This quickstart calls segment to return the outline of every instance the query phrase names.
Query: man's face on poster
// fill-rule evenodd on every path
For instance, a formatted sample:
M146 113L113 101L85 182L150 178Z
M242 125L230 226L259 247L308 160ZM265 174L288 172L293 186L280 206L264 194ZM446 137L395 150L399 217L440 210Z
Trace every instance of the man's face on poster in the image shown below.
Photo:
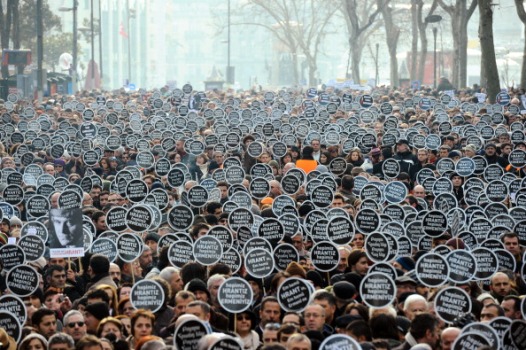
M54 216L51 218L56 234L57 238L61 245L66 246L72 245L75 240L74 233L78 224L73 221L73 216L70 216L67 212L59 216Z

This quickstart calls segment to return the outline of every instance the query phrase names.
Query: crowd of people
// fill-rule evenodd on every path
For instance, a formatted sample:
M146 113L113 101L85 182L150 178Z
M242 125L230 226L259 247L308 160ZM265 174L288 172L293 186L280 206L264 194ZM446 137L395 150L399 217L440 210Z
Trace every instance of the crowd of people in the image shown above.
M469 89L445 93L428 88L417 90L376 88L369 92L340 90L329 87L305 90L195 92L187 85L180 90L81 92L74 96L52 96L43 102L23 100L12 95L0 105L1 206L0 245L16 244L25 235L32 234L23 228L35 220L48 224L49 215L35 217L26 203L34 195L45 195L50 209L60 208L60 196L65 187L73 184L82 189L81 207L85 231L90 235L83 257L51 257L48 250L42 257L25 263L34 267L42 277L34 294L20 297L27 308L18 343L9 329L0 329L1 348L9 350L153 350L175 347L176 330L184 320L201 320L208 332L195 346L202 350L221 339L237 339L244 350L314 350L335 333L349 336L364 349L450 349L466 327L473 323L491 324L494 318L506 318L508 322L525 319L524 300L526 293L524 255L526 237L515 228L526 218L523 210L525 188L522 183L526 161L524 130L524 91L508 90L509 101L490 105L483 91ZM176 238L194 242L217 226L232 228L231 210L243 206L251 212L254 224L246 224L256 238L259 224L270 218L282 219L284 213L296 215L299 225L268 246L274 249L277 244L289 244L298 255L262 279L249 273L243 263L245 239L234 229L230 249L238 250L242 258L239 265L226 260L207 266L192 260L180 265L170 260L170 244L163 243L163 236L176 234ZM469 251L481 246L507 251L514 260L513 271L504 263L483 281L472 276L460 284L448 279L440 286L431 286L414 271L420 258L431 250L444 256L457 249ZM115 207L130 208L145 203L129 197L125 184L132 179L143 180L148 193L164 193L155 204L163 217L141 233L127 228L111 236L106 214ZM312 247L331 232L313 232L313 221L305 219L314 212L327 219L336 216L349 218L355 235L345 244L337 244L338 261L329 272L322 272L310 254ZM373 208L382 222L374 232L409 237L413 244L409 252L397 253L393 246L382 262L368 250L367 232L356 220L362 210ZM392 265L396 290L389 305L375 308L362 299L360 284L376 262ZM138 234L144 247L134 261L91 253L89 244L101 237L115 237L124 232ZM254 294L250 306L238 314L226 311L217 295L221 284L234 275L248 281ZM436 311L435 298L443 288L457 287L468 293L472 307L449 323ZM285 311L278 291L281 284L291 277L311 282L312 292L309 303L301 310ZM130 294L135 282L149 278L161 284L165 297L159 310L135 309ZM447 225L439 235L430 236L423 228L409 236L406 228L432 210L448 214ZM403 183L407 192L396 204L381 195L370 198L360 190L372 183L382 193L388 183ZM176 232L169 214L184 205L194 213L191 225ZM188 191L202 184L208 191L204 205L194 206ZM483 218L491 227L484 235L469 233L472 221ZM508 188L501 198L484 190L493 181L503 181ZM311 199L321 185L330 189L328 206ZM11 184L18 184L24 193L20 202L6 197ZM177 183L160 164L183 170L184 180ZM496 342L481 345L478 349L498 349L512 336L508 333ZM269 189L262 195L252 187L254 179L265 179ZM0 285L2 295L14 294L6 285L7 270L3 269ZM231 200L238 191L248 193L252 203ZM243 170L242 179L228 174L228 167ZM401 235L390 232L393 221L403 228ZM299 179L296 188L286 179L291 173ZM285 196L293 200L294 206L279 206ZM398 217L383 208L402 208ZM460 223L451 219L454 212L461 217ZM469 168L456 169L460 161Z

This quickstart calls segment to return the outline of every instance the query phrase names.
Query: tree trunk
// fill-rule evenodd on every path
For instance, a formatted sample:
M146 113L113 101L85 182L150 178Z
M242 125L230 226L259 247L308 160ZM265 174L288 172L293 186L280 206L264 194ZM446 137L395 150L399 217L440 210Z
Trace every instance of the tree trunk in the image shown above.
M479 8L479 36L481 48L481 72L484 71L486 79L487 94L490 103L495 103L496 95L500 92L499 75L496 62L493 35L493 13L491 0L478 0Z
M359 48L356 46L352 48L351 59L352 74L352 78L355 84L360 84L360 65L363 48Z
M308 58L309 77L309 86L312 87L317 87L318 83L315 75L317 70L317 67L315 59L314 61L310 58L309 60Z
M523 28L525 37L526 37L526 12L524 8L524 4L523 0L515 0L516 10L517 8L517 13L520 19L523 24ZM524 43L523 54L522 64L521 71L520 86L522 89L526 88L526 43Z
M410 80L412 81L417 80L417 70L418 72L417 66L418 44L418 35L419 37L418 28L418 13L417 0L411 0L411 11L412 33L411 55L410 68Z
M299 73L298 63L297 52L293 52L292 54L293 68L294 66L293 70L294 82L296 86L300 86L300 82Z
M456 0L455 5L447 6L443 0L438 0L438 2L443 9L448 13L451 18L451 25L453 36L453 44L454 48L453 61L453 71L451 79L453 85L457 88L461 88L466 87L467 81L467 43L468 39L467 32L467 25L472 14L477 5L477 0L472 0L468 8L467 5L467 0Z
M375 23L375 19L379 12L378 8L371 13L370 12L374 7L361 0L359 3L355 0L343 0L343 12L346 22L349 35L350 54L351 60L352 78L355 83L359 85L361 78L360 69L360 65L362 54L366 44L366 38L374 29L370 27Z
M394 24L392 10L387 4L388 0L377 0L377 4L381 11L384 20L385 28L387 34L386 38L390 60L390 83L392 87L396 87L399 83L398 74L398 64L396 55L397 51L397 46L400 33L400 28Z
M417 79L423 84L424 80L425 64L426 64L428 47L427 33L426 32L427 24L423 16L423 6L424 4L422 0L417 0L417 20L419 33L420 43L420 54L418 62ZM428 15L432 15L436 8L437 4L436 0L433 3Z

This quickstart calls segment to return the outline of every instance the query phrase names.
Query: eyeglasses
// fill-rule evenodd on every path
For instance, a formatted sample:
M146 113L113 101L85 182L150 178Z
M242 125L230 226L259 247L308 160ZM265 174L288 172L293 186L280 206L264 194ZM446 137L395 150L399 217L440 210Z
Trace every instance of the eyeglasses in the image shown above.
M323 315L314 313L308 313L303 316L306 318L317 318L324 317Z
M278 329L282 326L278 323L268 323L265 325L265 329L270 330L280 330Z
M72 322L67 324L67 325L69 328L73 328L77 325L78 327L82 327L86 324L84 322L80 321L78 322Z

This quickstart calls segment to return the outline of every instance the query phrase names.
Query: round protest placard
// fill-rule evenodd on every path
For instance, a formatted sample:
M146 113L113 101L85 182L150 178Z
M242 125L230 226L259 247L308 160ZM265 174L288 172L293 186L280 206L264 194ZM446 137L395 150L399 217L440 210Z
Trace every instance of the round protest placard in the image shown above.
M135 309L144 309L152 311L153 313L157 312L160 308L164 306L165 302L165 294L163 289L160 283L154 280L150 279L144 279L135 283L132 288L130 294L130 301L132 305Z
M228 227L220 225L216 225L216 226L211 227L207 234L207 235L212 236L216 238L221 242L223 250L223 252L226 252L232 246L233 242L233 236L231 231Z
M371 233L378 230L381 226L381 220L379 215L376 211L372 209L364 208L365 209L360 209L357 213L355 217L355 225L357 230L362 233L366 234Z
M501 337L497 334L496 330L492 328L489 324L480 322L475 322L467 324L462 330L462 333L473 333L480 334L487 338L490 342L490 346L496 349L501 349Z
M486 280L491 278L499 268L499 260L496 254L491 250L487 248L479 247L472 250L471 253L476 260L477 264L477 269L474 278L478 280Z
M498 261L498 266L501 268L512 271L515 271L516 267L516 260L512 253L504 249L495 249L491 251L493 251L497 257Z
M6 244L0 247L0 261L3 268L7 273L12 269L18 265L24 264L26 259L25 252L20 246L12 244Z
M312 247L311 252L311 258L313 266L317 269L323 272L328 272L334 270L338 265L340 257L340 254L336 245L330 242L326 241L322 241L317 243Z
M209 194L205 187L198 185L196 185L189 189L187 193L188 195L187 197L188 201L192 206L200 208L204 206L208 201L209 197Z
M114 262L118 255L118 250L115 241L109 238L103 238L99 237L91 244L90 251L93 254L101 254L107 257L110 262Z
M260 248L256 248L246 253L244 261L247 272L252 276L256 278L264 278L270 275L273 271L275 267L274 260L271 252Z
M368 273L362 280L359 288L362 299L367 306L374 308L381 308L390 305L394 300L396 296L396 286L394 280L389 276L382 273L376 272L374 273Z
M321 185L322 186L317 186L312 192L310 196L310 198L313 204L317 207L321 208L325 208L329 207L332 203L334 197L334 193L333 192L329 187Z
M223 255L220 261L220 263L221 263L225 264L231 268L232 274L236 274L240 269L242 264L242 261L240 253L234 248L230 248L230 249L223 253Z
M125 262L131 262L138 258L142 254L143 248L143 243L141 239L138 235L131 233L123 233L117 238L116 245L117 243L118 254L119 258Z
M258 226L258 236L267 239L273 248L282 240L285 235L284 227L281 222L277 219L273 218L267 218Z
M176 267L181 268L188 262L194 260L193 251L193 244L187 241L183 240L177 240L170 245L168 252L168 258L171 264Z
M288 266L291 262L299 262L299 253L293 245L286 243L281 243L275 247L273 251L273 255L276 267L280 271L284 271Z
M306 280L295 277L288 277L278 288L277 295L278 301L282 309L283 309L287 312L301 312L309 305L311 298L312 288Z
M390 245L384 233L375 232L367 235L364 245L365 251L369 259L375 262L380 262L384 261L389 258L390 252Z
M499 180L495 180L488 183L485 189L485 192L488 199L493 202L502 202L507 198L508 194L508 188L507 184L503 181Z
M426 286L433 288L438 287L444 285L447 281L449 274L449 266L445 258L438 254L430 252L422 256L417 262L415 268L416 276L419 281Z
M472 306L470 297L463 289L456 287L447 287L438 292L435 298L435 311L438 317L447 323L451 323L454 319L460 315L471 312L471 308Z
M12 295L7 294L0 297L0 310L11 313L17 318L18 322L22 325L24 324L27 318L27 309L25 304L23 300L18 296Z
M384 201L383 192L379 187L374 184L366 184L360 191L360 198L363 200L367 199L371 199L378 203L383 203Z
M422 219L422 229L427 236L434 237L438 237L442 235L447 229L448 225L447 218L446 214L438 210L432 210L425 214Z
M245 255L250 251L254 249L259 249L257 248L263 249L267 251L272 252L273 248L269 242L265 239L261 237L254 237L249 239L248 239L244 245L243 246L243 254Z
M400 172L400 165L398 161L392 158L387 158L382 164L382 169L383 173L386 178L391 179L398 177L398 176Z
M293 174L286 174L281 180L281 185L283 193L290 195L292 195L296 194L299 190L302 184L301 180L296 176Z
M460 350L471 349L475 350L480 348L484 346L490 346L490 340L483 335L478 333L472 332L467 333L463 333L458 336L455 340L453 344L451 349L456 350Z
M175 188L179 187L185 183L185 172L181 169L177 168L173 168L168 172L167 176L167 180L170 185L171 186Z
M503 339L505 332L509 330L512 322L512 320L507 317L501 316L494 318L487 324L494 329L497 334L499 339Z
M524 336L526 333L526 321L522 320L514 320L511 325L510 329L510 333L509 335L513 343L517 349L525 349L526 347L526 337Z
M58 202L58 208L63 209L82 208L82 203L83 199L81 194L73 190L65 190L59 195Z
M126 219L127 209L122 207L113 207L109 209L106 215L106 224L109 230L117 232L121 232L127 229Z
M49 233L47 227L42 223L38 221L29 221L22 226L21 233L21 237L23 237L27 235L35 235L41 238L43 242L47 242Z
M34 195L28 199L27 198L26 205L26 210L28 214L32 217L40 217L44 216L48 214L50 209L50 205L49 201L45 196L39 195Z
M408 193L408 188L400 181L394 181L388 183L384 188L384 195L387 202L392 203L399 203L403 202L406 197Z
M25 235L18 240L17 245L22 249L25 254L26 261L31 262L36 260L43 256L45 251L45 243L40 236L36 235Z
M17 205L21 203L24 198L24 191L21 186L13 184L10 184L5 187L2 193L2 197L5 202L12 205Z
M131 230L135 232L143 232L148 230L152 224L154 217L153 213L148 205L135 205L127 211L126 216L126 221L127 227Z
M253 301L253 291L248 281L239 277L230 277L221 284L219 288L217 297L218 301L222 308L231 313L240 313L248 309L251 305Z
M249 210L244 208L236 208L229 213L228 220L228 225L233 231L237 231L241 226L245 226L250 227L254 224L254 217L253 213Z
M212 343L208 349L211 350L242 350L245 348L244 347L239 338L234 338L230 336L226 335Z
M130 201L134 203L138 203L144 200L148 194L149 190L145 182L139 179L133 179L127 183L125 190L126 196Z
M334 334L324 339L319 348L319 350L336 350L340 349L353 350L361 350L362 348L360 344L356 340L349 336L344 334Z
M334 243L338 245L345 245L350 243L354 237L355 231L354 225L351 220L347 217L334 217L328 221L327 228L327 235L330 240Z
M192 224L194 219L194 215L191 209L184 205L176 205L170 210L168 214L167 221L171 228L177 231L184 231L188 229Z
M269 182L266 178L259 177L252 179L249 186L249 190L252 196L253 197L257 199L261 199L265 198L269 194L271 187Z
M19 265L12 268L8 273L6 279L6 285L9 290L14 294L20 297L25 297L30 295L35 292L39 285L39 275L37 271L32 267L28 265Z
M175 330L173 339L175 348L178 350L197 349L197 345L199 341L205 336L210 333L208 329L203 322L199 319L195 317L188 317L188 319L184 319Z
M223 247L221 242L218 238L209 235L205 235L200 237L195 241L193 249L193 254L196 261L203 265L207 266L212 265L218 262L221 258L223 251Z
M466 283L472 280L477 270L477 262L474 256L470 252L463 250L454 250L446 256L446 261L448 262L450 269L448 278L451 282L460 284L461 283Z
M16 314L6 310L0 310L0 328L5 330L8 335L13 338L16 343L20 343L22 332L22 325L19 321ZM15 349L17 344L8 345L10 344L3 344L4 348L10 350L12 345Z
M465 177L471 176L475 171L476 167L475 163L472 159L467 157L462 157L455 165L455 170L460 176Z

